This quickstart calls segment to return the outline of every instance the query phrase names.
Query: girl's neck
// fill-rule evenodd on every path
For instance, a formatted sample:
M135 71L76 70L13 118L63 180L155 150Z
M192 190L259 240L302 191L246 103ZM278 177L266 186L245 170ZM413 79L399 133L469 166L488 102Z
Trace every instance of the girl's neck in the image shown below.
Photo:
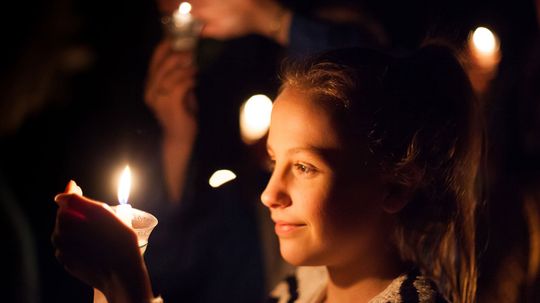
M369 258L369 262L364 261L367 259L358 260L338 266L328 266L328 283L325 303L331 303L340 302L344 303L353 302L358 303L367 302L387 288L390 283L397 277L404 272L404 266L397 257L388 258L382 254L373 258Z

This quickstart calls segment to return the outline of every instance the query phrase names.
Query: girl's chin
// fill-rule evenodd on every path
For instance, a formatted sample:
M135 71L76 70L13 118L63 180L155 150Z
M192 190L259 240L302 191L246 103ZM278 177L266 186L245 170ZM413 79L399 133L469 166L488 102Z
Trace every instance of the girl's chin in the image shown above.
M280 240L280 252L283 259L288 263L294 266L319 266L324 265L316 255L312 253L304 246L298 245L299 246L289 244L285 244Z

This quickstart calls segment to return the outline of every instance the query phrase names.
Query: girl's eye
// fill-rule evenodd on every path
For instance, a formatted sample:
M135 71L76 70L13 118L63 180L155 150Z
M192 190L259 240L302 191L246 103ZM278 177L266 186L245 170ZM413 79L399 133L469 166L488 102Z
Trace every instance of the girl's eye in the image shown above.
M295 163L294 166L295 170L302 174L307 175L315 174L316 170L313 166L307 164L299 163Z

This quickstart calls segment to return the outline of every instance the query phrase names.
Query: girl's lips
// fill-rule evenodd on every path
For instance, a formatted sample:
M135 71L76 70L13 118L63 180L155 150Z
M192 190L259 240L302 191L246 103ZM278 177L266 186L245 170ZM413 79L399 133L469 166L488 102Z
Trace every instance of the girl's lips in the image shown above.
M279 236L288 236L300 230L307 225L304 224L298 223L293 223L282 221L276 221L275 224L275 233Z

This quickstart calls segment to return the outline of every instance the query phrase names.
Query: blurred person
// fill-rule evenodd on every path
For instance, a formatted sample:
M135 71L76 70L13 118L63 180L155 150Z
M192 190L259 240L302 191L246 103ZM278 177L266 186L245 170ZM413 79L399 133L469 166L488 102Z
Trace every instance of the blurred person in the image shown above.
M465 73L451 52L443 46L426 46L407 58L394 58L378 52L362 49L335 50L288 66L284 73L282 89L275 102L267 145L273 168L272 175L261 197L262 203L269 209L280 244L280 253L286 261L299 267L296 276L290 277L271 293L270 302L378 302L475 302L476 273L474 239L476 199L475 189L481 139L474 93ZM104 292L111 302L150 302L154 300L147 270L138 248L135 234L102 203L82 196L71 181L65 192L54 197L58 205L57 224L53 237L57 258L71 274ZM100 238L101 246L92 245L95 238Z
M296 10L283 1L273 0L195 0L190 2L192 6L192 14L204 24L201 34L202 37L224 41L254 35L259 35L287 48L289 55L304 55L329 49L351 46L359 46L378 49L388 47L390 42L387 34L381 22L377 20L367 6L355 1L341 1L312 5L310 11ZM180 1L172 0L157 0L158 8L163 15L169 15L177 8Z
M228 0L224 1L214 0L194 0L193 5L193 15L201 20L204 24L201 36L221 40L231 39L254 34L265 37L287 48L289 55L302 55L330 49L351 46L359 46L379 49L388 45L388 39L381 24L359 3L343 1L336 4L318 5L311 14L304 14L297 12L276 0Z
M538 16L534 15L534 1L528 1L515 5L500 6L499 10L503 13L498 21L507 27L500 26L502 56L499 71L484 96L489 118L487 172L485 178L487 186L486 210L479 228L480 250L480 271L478 287L479 302L538 302L540 298L538 292L539 252L539 224L540 212L538 194L539 158L538 123L539 111L538 84L539 76Z

